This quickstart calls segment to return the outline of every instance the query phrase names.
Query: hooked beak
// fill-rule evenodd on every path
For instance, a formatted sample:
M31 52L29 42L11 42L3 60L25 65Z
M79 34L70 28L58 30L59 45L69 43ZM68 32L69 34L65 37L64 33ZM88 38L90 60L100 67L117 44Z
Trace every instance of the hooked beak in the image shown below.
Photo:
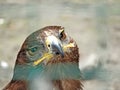
M68 45L62 46L62 45L61 41L54 36L49 36L47 37L45 42L48 48L49 52L44 54L43 57L35 61L34 61L33 65L35 66L42 62L43 60L47 59L48 60L54 56L52 55L62 55L60 56L64 57L64 51L68 50L66 49L68 48L75 47L75 44L73 43L69 43Z
M47 39L47 44L49 47L48 48L51 53L55 55L62 55L60 56L64 57L64 52L62 46L61 41L54 36L49 36Z
M64 53L62 47L59 43L57 44L53 42L51 45L52 53L56 55L60 55L59 54L63 57L64 57Z

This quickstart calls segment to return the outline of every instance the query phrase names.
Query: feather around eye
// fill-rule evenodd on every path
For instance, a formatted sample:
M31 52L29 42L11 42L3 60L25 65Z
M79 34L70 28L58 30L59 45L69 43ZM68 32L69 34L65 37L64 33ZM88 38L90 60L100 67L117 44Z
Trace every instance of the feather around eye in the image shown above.
M33 47L29 49L28 50L28 54L32 56L33 56L38 49L38 47Z
M60 40L64 40L66 37L66 35L64 29L63 29L59 31L59 36Z

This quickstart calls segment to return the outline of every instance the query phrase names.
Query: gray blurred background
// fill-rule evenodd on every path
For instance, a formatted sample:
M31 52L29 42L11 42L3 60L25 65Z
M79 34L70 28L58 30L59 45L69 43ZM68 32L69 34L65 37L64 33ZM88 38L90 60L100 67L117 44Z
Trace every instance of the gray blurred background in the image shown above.
M84 90L120 90L120 0L0 0L0 90L11 80L13 73L14 64L16 59L17 54L22 44L27 36L33 32L43 27L51 25L60 25L65 27L67 33L69 33L76 41L79 47L80 53L80 68L83 74L83 78Z

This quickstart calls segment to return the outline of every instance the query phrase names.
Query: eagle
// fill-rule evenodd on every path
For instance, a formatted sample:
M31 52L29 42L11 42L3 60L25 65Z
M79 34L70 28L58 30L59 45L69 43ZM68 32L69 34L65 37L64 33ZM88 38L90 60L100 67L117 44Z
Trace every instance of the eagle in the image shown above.
M83 86L81 82L81 73L79 67L79 49L75 41L65 32L65 28L61 26L47 26L35 32L28 36L24 42L17 56L16 63L15 61L14 73L12 79L8 84L3 90L83 90L82 88Z

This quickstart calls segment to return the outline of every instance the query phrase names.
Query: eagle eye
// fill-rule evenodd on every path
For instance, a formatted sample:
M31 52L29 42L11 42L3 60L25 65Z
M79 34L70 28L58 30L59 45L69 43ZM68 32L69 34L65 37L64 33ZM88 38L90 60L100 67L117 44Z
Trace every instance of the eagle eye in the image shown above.
M28 50L29 55L33 56L35 53L36 51L37 53L38 47L33 47L29 49Z

